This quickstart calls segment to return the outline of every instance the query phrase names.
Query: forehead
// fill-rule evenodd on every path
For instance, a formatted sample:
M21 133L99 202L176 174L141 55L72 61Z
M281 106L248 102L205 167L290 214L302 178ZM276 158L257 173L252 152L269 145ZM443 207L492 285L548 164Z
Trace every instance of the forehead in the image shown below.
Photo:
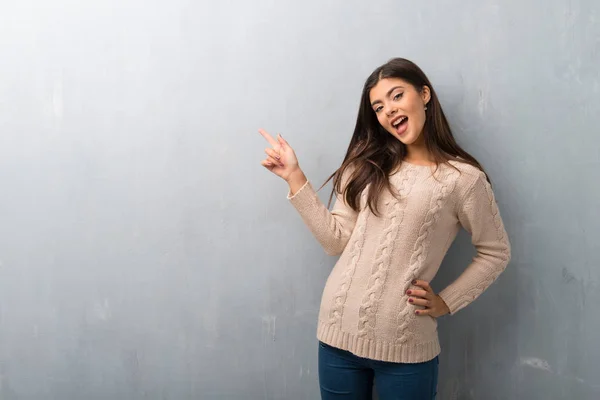
M406 89L413 87L408 82L402 79L398 78L384 78L379 81L369 92L370 101L372 102L377 100L381 100L385 98L390 90L396 87L400 86Z

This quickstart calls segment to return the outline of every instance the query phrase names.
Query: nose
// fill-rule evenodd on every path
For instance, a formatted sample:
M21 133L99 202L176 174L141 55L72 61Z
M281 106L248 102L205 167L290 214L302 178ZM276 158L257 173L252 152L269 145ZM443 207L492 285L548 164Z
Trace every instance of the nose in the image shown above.
M388 109L387 107L386 114L388 117L391 116L396 113L396 109L393 107L389 107Z

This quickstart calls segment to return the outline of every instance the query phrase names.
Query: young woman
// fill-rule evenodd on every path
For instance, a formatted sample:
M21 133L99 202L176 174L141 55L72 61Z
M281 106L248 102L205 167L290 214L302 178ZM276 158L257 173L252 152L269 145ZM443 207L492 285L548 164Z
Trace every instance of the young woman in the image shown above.
M356 126L342 165L327 181L333 178L333 193L337 198L331 212L319 199L300 167L293 149L279 134L276 140L263 130L259 131L273 147L266 149L267 158L261 164L289 184L289 200L327 253L340 256L328 279L323 293L318 321L319 357L319 380L323 399L370 399L374 382L380 400L400 399L429 400L436 396L439 346L436 318L448 314L454 314L477 298L504 270L510 260L510 244L488 179L479 163L456 143L433 87L420 68L406 59L394 59L374 70L364 85ZM461 226L470 233L477 255L456 280L437 294L429 284L436 274L445 255Z

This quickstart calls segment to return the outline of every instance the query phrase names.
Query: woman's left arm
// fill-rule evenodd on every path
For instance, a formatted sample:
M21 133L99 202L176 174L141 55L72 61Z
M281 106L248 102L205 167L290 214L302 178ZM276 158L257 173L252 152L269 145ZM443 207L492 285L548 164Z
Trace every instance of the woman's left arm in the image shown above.
M505 269L511 259L511 246L491 187L486 178L485 174L481 172L458 206L458 219L463 228L471 235L472 242L476 249L477 253L470 264L460 276L446 288L438 294L445 303L452 315L469 304L485 291L498 277Z

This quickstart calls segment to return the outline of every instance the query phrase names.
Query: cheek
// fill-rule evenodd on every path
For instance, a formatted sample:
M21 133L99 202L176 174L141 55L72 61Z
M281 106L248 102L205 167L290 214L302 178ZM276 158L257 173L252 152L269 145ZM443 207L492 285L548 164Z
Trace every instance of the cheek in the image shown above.
M419 98L413 98L415 99L411 99L411 106L410 108L412 112L413 113L418 116L419 116L424 109L425 106L423 105Z
M425 122L425 117L422 113L418 113L420 114L417 114L414 120L414 125L413 125L416 131L420 133L423 130Z
M415 104L411 109L411 113L414 120L414 121L419 123L420 124L424 122L425 114L424 109L424 105L422 108L419 104Z
M416 110L413 112L413 116L414 122L415 122L419 125L421 125L424 121L424 116L422 112L418 110Z

